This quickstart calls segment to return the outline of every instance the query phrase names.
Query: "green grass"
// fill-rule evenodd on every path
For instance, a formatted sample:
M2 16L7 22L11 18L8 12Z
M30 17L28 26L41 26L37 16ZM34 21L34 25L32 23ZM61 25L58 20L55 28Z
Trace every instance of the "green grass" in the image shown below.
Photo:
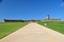
M39 21L38 23L45 26L44 24L46 23L47 24L46 27L47 27L54 30L59 32L63 34L64 34L64 22L58 21L49 21L43 22Z
M0 39L1 39L6 36L15 31L26 25L28 23L22 22L7 22L5 23L0 23Z

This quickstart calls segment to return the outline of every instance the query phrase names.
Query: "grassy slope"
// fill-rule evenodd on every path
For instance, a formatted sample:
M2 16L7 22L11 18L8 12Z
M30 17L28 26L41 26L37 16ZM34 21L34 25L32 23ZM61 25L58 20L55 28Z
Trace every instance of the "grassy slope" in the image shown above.
M28 23L20 22L13 22L15 23L10 22L8 23L0 23L0 40L2 38L15 31L27 24Z
M59 22L55 21L43 22L39 21L41 22L38 22L39 24L44 25L46 23L47 24L46 27L47 27L54 30L64 34L64 22Z

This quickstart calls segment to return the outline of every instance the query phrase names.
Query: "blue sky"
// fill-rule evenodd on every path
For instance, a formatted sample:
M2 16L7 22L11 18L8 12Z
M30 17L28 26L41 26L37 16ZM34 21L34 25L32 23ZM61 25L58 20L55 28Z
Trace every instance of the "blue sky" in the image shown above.
M61 4L63 3L62 0L1 0L0 5L0 19L5 19L3 18L12 19L34 19L32 18L37 19L41 19L45 18L49 13L51 17L55 18L59 18L64 19L64 6Z

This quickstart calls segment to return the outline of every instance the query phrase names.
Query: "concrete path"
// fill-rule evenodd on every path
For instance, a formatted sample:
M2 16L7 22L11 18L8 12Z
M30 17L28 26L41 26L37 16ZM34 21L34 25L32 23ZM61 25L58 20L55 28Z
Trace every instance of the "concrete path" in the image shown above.
M30 23L24 27L15 32L4 38L0 40L0 42L64 42L64 35L61 34L52 30L40 25L36 23L30 22L32 23Z

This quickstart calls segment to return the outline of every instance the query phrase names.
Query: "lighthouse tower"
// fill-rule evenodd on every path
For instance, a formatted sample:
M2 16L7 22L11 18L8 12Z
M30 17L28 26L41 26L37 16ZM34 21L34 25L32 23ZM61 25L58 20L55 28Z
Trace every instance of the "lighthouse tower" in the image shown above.
M48 20L50 20L50 15L48 13L48 17L47 15Z

